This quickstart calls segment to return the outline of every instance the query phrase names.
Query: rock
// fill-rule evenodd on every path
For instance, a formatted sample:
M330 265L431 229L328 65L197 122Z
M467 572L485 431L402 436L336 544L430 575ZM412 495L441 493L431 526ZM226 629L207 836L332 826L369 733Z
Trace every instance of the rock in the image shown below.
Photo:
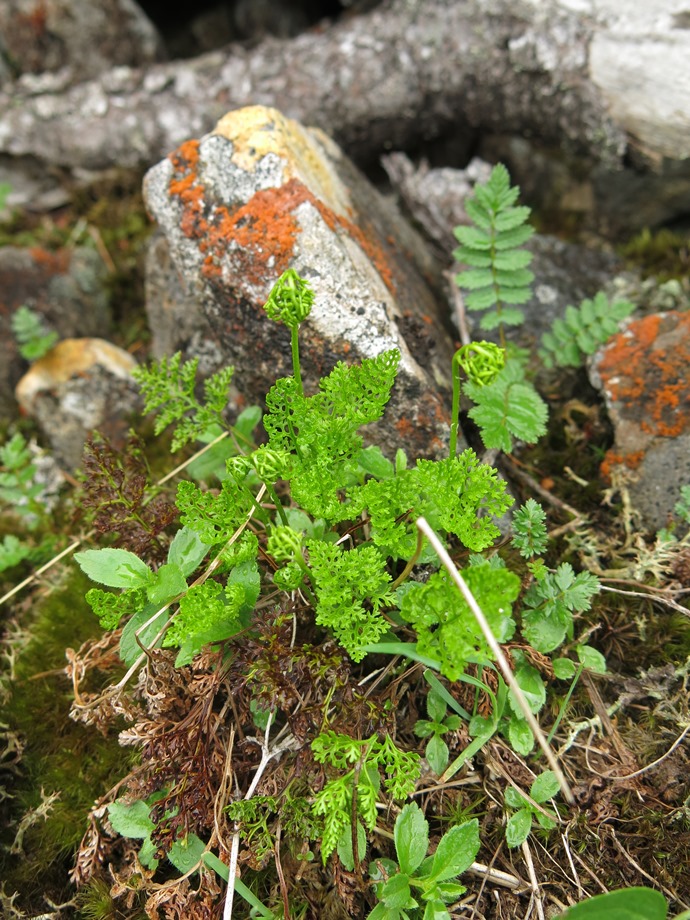
M506 329L507 335L524 347L535 349L543 333L550 328L555 318L563 315L568 304L578 306L584 298L591 297L610 283L613 277L622 267L620 260L612 254L565 242L555 237L535 234L526 246L534 253L530 269L534 272L533 296L528 303L520 306L526 317L524 326ZM452 263L452 254L458 243L453 233L454 226L471 223L465 212L464 201L472 195L475 184L487 181L491 171L491 165L475 157L464 170L445 168L431 169L424 163L417 167L401 152L383 158L383 164L395 188L414 220L434 243L447 264ZM498 341L498 334L479 329L480 312L466 312L466 322L472 337ZM454 263L452 275L461 267Z
M605 161L610 169L621 169L628 140L609 115L606 104L588 79L588 47L598 22L552 0L539 5L522 0L467 0L461 4L440 0L392 0L365 14L344 16L339 22L286 40L268 39L251 48L233 46L229 52L211 52L193 60L151 66L141 73L112 70L88 83L36 96L22 90L0 95L0 154L11 154L14 173L20 173L37 160L58 165L71 177L112 167L140 167L174 148L186 137L203 135L224 112L259 101L330 133L360 162L372 162L381 152L451 135L463 137L466 147L488 131L531 135L556 149Z
M107 269L99 255L92 249L81 247L50 252L39 247L28 249L3 246L0 250L0 421L12 419L16 414L14 388L27 366L19 354L11 329L11 316L18 307L25 305L41 316L48 331L55 331L62 337L104 335L108 333L111 320L106 289Z
M690 362L690 313L671 311L634 319L594 357L590 374L593 384L602 390L615 432L615 443L604 461L602 472L610 478L617 467L625 473L623 480L644 528L655 531L667 526L682 485L690 484L690 378L687 373Z
M147 249L145 275L145 296L148 325L152 332L151 354L155 359L181 351L187 359L199 358L199 372L204 376L208 376L221 368L224 363L224 356L218 345L214 342L212 328L202 312L199 301L187 290L184 280L171 259L170 248L164 235L159 232L152 236Z
M0 149L9 182L29 192L25 173L58 165L54 182L65 176L76 180L110 168L141 168L181 143L185 137L204 134L225 111L259 101L327 131L359 162L371 164L384 150L418 148L440 138L462 151L479 150L486 159L505 160L532 201L567 209L597 225L608 222L627 231L685 214L690 210L690 75L690 33L682 0L625 3L620 0L465 0L460 4L443 0L392 0L363 15L348 14L336 22L286 40L269 38L249 48L237 46L189 60L150 65L140 72L118 66L79 86L19 82L0 95ZM255 17L261 8L281 6L272 0L248 1L245 5Z
M9 63L7 70L15 77L26 75L23 85L35 92L45 92L44 81L32 79L32 75L60 72L61 89L70 84L100 76L106 68L116 66L137 66L161 59L162 45L156 29L135 0L42 0L4 0L0 10L0 29Z
M408 230L401 240L397 235L405 223L321 131L305 128L272 109L253 107L228 114L209 136L185 144L147 173L144 185L145 202L165 235L173 262L186 285L187 298L195 302L226 362L235 364L237 389L251 400L260 402L278 375L292 372L289 330L268 320L262 308L273 284L286 268L293 267L312 284L316 301L299 337L307 390L339 360L357 361L395 346L403 353L400 372L381 438L392 448L404 437L405 448L422 456L439 449L447 434L447 416L439 389L448 388L452 349L436 301L418 267L417 255L428 268L429 258L420 240ZM159 335L154 327L154 349L160 352ZM147 306L153 312L164 310L160 303Z
M80 465L83 448L87 435L96 429L116 444L124 439L128 426L128 416L141 407L138 389L131 375L136 362L129 353L100 338L64 339L42 358L35 362L16 387L16 397L23 412L35 418L51 445L55 459L64 468L73 470Z

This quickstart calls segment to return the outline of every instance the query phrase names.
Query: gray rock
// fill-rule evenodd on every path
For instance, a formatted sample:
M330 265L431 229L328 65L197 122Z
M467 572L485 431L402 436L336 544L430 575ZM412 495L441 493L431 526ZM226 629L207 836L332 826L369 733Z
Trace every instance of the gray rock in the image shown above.
M41 4L32 0L5 0L0 7L0 34L4 43L6 60L5 77L26 75L22 85L34 93L55 91L54 81L46 82L45 77L33 78L34 74L59 73L58 80L62 89L71 83L98 77L106 68L116 66L136 66L161 60L162 45L156 29L135 0L42 0Z
M235 364L237 388L252 401L260 401L277 377L291 371L289 330L270 322L261 309L276 279L290 266L311 282L316 297L312 313L301 329L301 353L307 390L340 359L353 362L397 346L403 354L399 376L380 437L390 448L403 436L406 448L421 456L439 449L447 435L447 416L441 391L448 388L452 347L435 299L419 268L431 265L424 245L410 230L401 240L395 235L404 222L322 132L304 128L272 109L253 107L226 115L212 134L182 146L148 173L143 187L148 208L158 222L170 248L170 257L186 287L183 295L173 271L167 292L159 283L148 287L156 353L184 343L192 330L209 331L225 362ZM167 256L156 242L148 264L164 261ZM160 322L166 311L174 326Z
M137 364L129 353L101 339L96 338L64 339L44 357L35 362L16 387L17 400L24 413L34 418L50 443L55 460L65 469L73 470L80 466L82 452L86 437L96 429L115 444L123 443L130 423L130 416L142 407L141 397L130 372Z
M14 396L14 387L28 366L19 354L11 329L11 317L18 307L25 305L42 317L47 331L55 331L61 337L104 335L108 333L111 320L106 287L107 269L100 257L94 250L80 247L52 252L36 247L32 249L1 247L0 252L0 420L8 420L16 416L17 405Z
M602 473L626 487L644 528L655 532L667 526L683 485L690 483L690 381L687 370L690 365L690 312L669 311L634 319L593 358L590 371L591 381L603 394L615 432L615 445L608 453L602 466Z

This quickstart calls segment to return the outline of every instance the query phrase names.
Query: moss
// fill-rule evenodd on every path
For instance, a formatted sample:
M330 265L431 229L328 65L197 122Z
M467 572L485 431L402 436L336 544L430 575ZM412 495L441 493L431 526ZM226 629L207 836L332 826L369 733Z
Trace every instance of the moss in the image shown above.
M645 277L654 276L661 282L674 278L682 279L687 278L690 271L690 241L687 235L679 234L667 228L663 228L655 231L645 228L620 247L621 255Z
M126 771L128 754L119 747L116 737L102 737L88 727L71 721L68 716L71 700L71 687L63 671L66 647L79 647L87 638L101 634L96 619L83 598L89 584L82 572L71 569L61 584L21 613L23 619L28 615L32 622L21 625L27 640L14 646L17 656L13 678L9 683L9 694L0 719L25 742L25 746L11 790L12 797L1 804L0 830L1 860L0 873L7 891L19 891L24 908L45 910L44 894L58 902L70 896L68 878L74 852L86 828L86 816L95 799L104 793ZM40 807L44 797L59 794L45 819L41 818L25 829L21 855L12 856L7 850L14 840L18 824L27 813Z

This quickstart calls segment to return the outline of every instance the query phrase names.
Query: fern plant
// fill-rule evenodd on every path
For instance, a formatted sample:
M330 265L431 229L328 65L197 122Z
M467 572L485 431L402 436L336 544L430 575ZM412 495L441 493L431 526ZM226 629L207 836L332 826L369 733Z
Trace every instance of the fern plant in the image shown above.
M570 305L566 308L564 317L555 319L550 330L542 336L542 347L538 353L546 367L562 366L581 367L586 356L591 355L613 335L618 331L620 322L629 316L635 310L635 306L627 300L617 300L611 303L603 292L599 292L593 299L585 299L577 309Z
M468 449L439 460L409 460L401 449L391 462L378 447L364 448L361 428L381 418L394 384L400 356L396 349L349 367L341 362L308 394L301 381L297 332L313 303L307 282L291 271L280 279L268 302L267 313L293 331L294 374L277 380L266 397L265 442L256 448L249 437L237 441L239 453L228 458L216 489L187 479L179 483L175 502L181 521L163 556L150 562L122 546L83 550L75 560L97 585L86 596L104 628L120 630L120 655L132 677L155 648L174 648L176 667L195 666L211 646L244 684L259 684L264 736L279 708L290 718L286 684L292 668L305 669L295 637L285 650L290 663L280 668L280 693L262 687L255 654L242 658L242 645L256 643L267 606L302 604L295 631L304 627L336 641L354 668L371 652L401 654L440 674L432 686L442 696L429 706L432 760L445 777L459 768L457 760L446 769L449 752L439 737L466 718L472 739L463 756L468 757L498 731L522 754L530 753L533 737L503 680L482 679L494 666L492 652L467 605L420 537L414 521L422 514L447 543L458 544L470 552L463 573L500 643L530 636L534 649L548 655L574 636L573 614L586 609L598 583L562 566L551 573L541 558L547 544L542 510L533 502L517 513L515 546L530 564L527 583L498 556L483 557L500 533L495 520L514 503L498 473ZM400 748L387 733L385 717L361 698L352 702L368 712L357 737L328 726L334 716L328 698L299 730L308 784L322 767L321 782L300 799L312 813L299 832L318 839L323 862L336 853L346 871L356 871L378 819L380 798L403 799L412 792L421 767L418 753ZM157 428L173 424L175 447L223 425L230 368L206 382L204 399L197 396L196 363L183 364L178 355L138 373L149 407L160 412ZM524 437L520 421L521 380L499 346L481 342L460 352L453 363L469 377L465 386L485 415L485 428ZM537 712L546 702L546 682L525 651L514 649L515 677ZM267 829L277 800L270 796L234 811L248 838L252 827ZM452 890L437 886L433 861L415 862L408 884L428 892L436 908ZM440 679L470 683L478 691L473 712L461 710ZM203 853L196 824L183 847L222 875L225 869L214 853ZM160 839L148 799L144 823L133 834L144 840ZM394 882L383 886L385 911L392 909ZM126 833L128 813L116 805L112 814ZM174 849L170 860L177 866L181 854ZM266 746L261 764L272 757ZM490 700L490 716L480 702ZM446 704L457 714L446 718ZM319 679L333 672L330 663ZM484 405L480 392L492 396Z
M465 202L465 209L474 226L457 226L453 232L461 245L454 252L455 260L470 267L456 275L456 284L469 292L465 300L466 307L473 311L485 311L480 320L480 327L485 330L499 329L501 344L505 347L504 325L522 325L525 313L514 305L526 303L531 295L531 286L534 276L528 267L533 255L522 248L535 232L527 223L530 213L529 207L515 205L519 195L519 188L511 186L508 171L502 164L496 164L488 181L475 187L475 195Z
M20 355L27 361L34 361L44 356L58 342L58 334L53 331L47 331L42 317L25 305L21 305L14 313L11 320L11 328L17 343Z
M456 275L456 283L468 292L464 303L470 311L485 311L478 325L485 330L498 329L501 347L506 350L505 326L518 326L524 322L524 313L516 305L529 301L534 275L528 268L533 254L522 248L535 232L526 222L530 213L529 207L515 206L520 188L511 186L508 172L501 163L493 168L488 183L476 185L474 195L464 206L474 226L458 226L454 232L461 245L454 252L455 259L471 267ZM486 342L473 342L459 350L453 362L453 426L457 425L460 392L459 371L463 369L467 377L463 393L476 404L469 414L479 427L484 446L511 452L514 437L532 444L546 432L547 407L527 377L524 360L514 348L499 360L491 350L498 347ZM451 453L455 446L456 430L451 430Z

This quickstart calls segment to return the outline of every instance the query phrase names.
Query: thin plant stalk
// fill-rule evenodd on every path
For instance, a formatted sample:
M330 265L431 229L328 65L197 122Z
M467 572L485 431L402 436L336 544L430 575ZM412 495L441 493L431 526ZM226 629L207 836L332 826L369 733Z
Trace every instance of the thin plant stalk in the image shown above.
M509 687L512 691L537 741L544 752L550 766L557 778L563 795L568 802L574 802L574 796L557 761L532 712L500 646L495 638L487 621L473 594L435 533L424 518L420 516L415 524L424 533L473 613Z

